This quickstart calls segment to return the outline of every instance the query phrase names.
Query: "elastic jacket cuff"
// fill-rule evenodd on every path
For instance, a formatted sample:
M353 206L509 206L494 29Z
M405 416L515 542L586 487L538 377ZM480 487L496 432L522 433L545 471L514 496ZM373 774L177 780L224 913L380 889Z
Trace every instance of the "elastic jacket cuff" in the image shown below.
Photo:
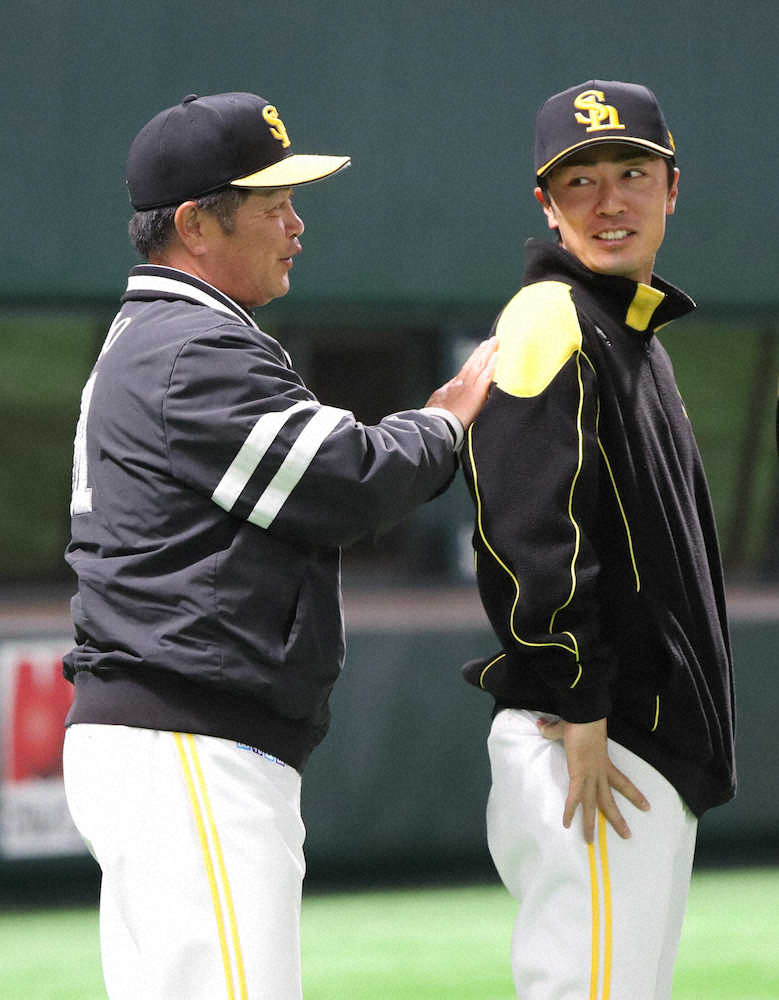
M465 431L463 425L457 416L450 411L440 407L432 406L423 408L422 412L435 415L445 420L453 434L455 450L459 453L463 444Z
M612 708L610 692L607 688L599 688L586 691L578 692L574 689L559 698L559 713L566 721L574 723L586 723L595 721L609 716Z

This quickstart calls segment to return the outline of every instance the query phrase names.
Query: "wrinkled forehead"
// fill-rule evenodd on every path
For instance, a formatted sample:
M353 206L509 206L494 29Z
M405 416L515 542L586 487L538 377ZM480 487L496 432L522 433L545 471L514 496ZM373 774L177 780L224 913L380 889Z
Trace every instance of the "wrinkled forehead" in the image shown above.
M253 198L269 200L280 196L291 197L294 191L293 187L275 187L273 188L257 188L245 189Z

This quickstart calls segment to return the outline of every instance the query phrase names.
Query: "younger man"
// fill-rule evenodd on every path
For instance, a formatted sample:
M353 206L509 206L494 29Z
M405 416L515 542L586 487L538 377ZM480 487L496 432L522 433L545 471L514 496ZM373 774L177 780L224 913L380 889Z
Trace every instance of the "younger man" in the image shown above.
M674 144L654 95L642 85L592 80L551 97L538 112L535 155L538 200L559 244L528 241L524 285L497 319L498 358L492 394L468 436L466 472L476 508L475 544L480 595L503 649L465 668L467 680L496 697L496 711L489 742L493 782L487 814L489 846L501 878L520 904L511 953L515 982L521 1000L663 1000L669 996L690 878L698 816L734 794L732 679L723 582L713 517L701 461L667 354L654 334L695 307L691 299L652 272L679 189ZM571 827L580 808L584 828Z

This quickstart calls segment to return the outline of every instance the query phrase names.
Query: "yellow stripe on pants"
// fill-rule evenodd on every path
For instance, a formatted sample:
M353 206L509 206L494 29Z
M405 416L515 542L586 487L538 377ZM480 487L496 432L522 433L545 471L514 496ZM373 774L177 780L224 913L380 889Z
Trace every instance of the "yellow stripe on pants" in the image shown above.
M604 963L602 1000L609 1000L610 996L612 957L612 905L610 875L607 846L607 826L605 816L599 812L598 821L598 830L604 901Z
M225 974L227 1000L235 1000L233 973L222 905L217 877L217 869L227 910L234 953L240 1000L248 1000L246 982L234 908L222 852L194 737L190 734L175 733L174 735L192 807L211 894ZM216 860L215 866L208 834L210 833ZM204 809L208 823L208 832L204 816ZM193 760L190 764L187 749ZM188 742L185 748L184 739Z
M598 811L597 835L598 839L598 854L594 843L588 845L589 865L591 881L592 923L592 944L590 989L589 1000L598 1000L599 967L601 946L600 937L600 893L597 862L599 857L603 890L603 980L601 1000L609 1000L610 996L613 942L612 937L612 911L611 888L607 846L607 828L605 816Z

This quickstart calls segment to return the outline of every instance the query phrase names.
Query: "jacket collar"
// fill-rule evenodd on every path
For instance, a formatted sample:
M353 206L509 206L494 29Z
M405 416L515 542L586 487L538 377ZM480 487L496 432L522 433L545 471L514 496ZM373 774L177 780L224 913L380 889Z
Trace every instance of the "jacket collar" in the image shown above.
M562 280L582 285L604 304L605 308L631 329L650 335L671 321L689 313L696 307L694 301L682 291L653 273L650 286L625 277L599 274L588 269L574 256L559 245L536 239L531 239L526 242L524 284L530 284L549 279L551 275L559 276Z
M206 282L188 273L175 268L158 265L143 264L135 267L129 273L127 288L121 302L160 299L171 300L182 300L206 306L256 329L259 327L246 310L225 294Z

